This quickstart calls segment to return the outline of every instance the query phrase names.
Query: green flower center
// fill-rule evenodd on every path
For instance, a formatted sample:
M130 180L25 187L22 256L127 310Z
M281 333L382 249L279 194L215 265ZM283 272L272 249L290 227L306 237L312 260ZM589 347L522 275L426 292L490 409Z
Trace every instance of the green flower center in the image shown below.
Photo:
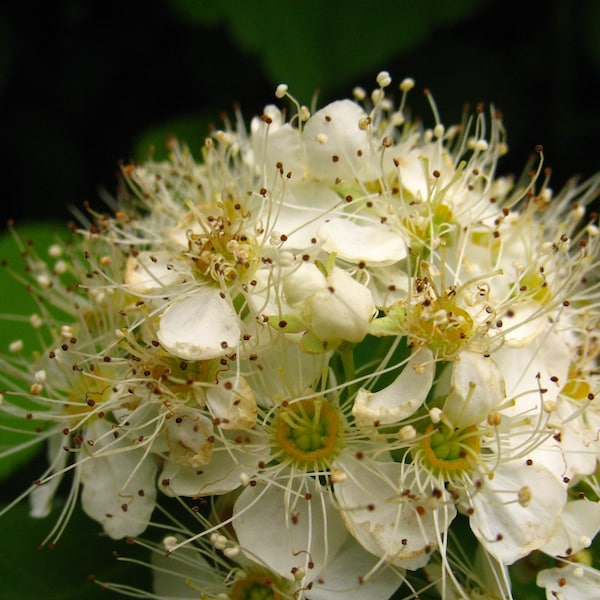
M274 587L272 579L264 575L258 574L250 574L243 578L236 581L231 590L231 600L280 600L281 596Z
M437 475L441 475L446 479L453 475L471 471L480 452L480 441L477 432L477 427L473 426L461 429L453 429L440 423L435 425L431 423L428 427L420 446L424 463L427 468Z
M273 442L275 449L281 451L298 466L313 466L317 468L327 467L338 454L341 449L341 436L340 417L337 409L324 399L302 400L302 401L282 406L273 422Z

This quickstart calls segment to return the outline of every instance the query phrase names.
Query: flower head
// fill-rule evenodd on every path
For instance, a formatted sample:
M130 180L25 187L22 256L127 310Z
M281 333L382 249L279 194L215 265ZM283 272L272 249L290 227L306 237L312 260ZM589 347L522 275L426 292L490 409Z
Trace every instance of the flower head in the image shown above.
M398 104L390 93L391 77L382 71L375 90L310 111L279 85L275 96L291 101L290 112L270 105L245 128L241 115L206 137L199 160L183 145L171 141L169 160L123 165L120 190L111 214L93 214L70 245L50 248L53 265L26 247L27 281L40 310L28 320L40 338L40 350L30 361L17 340L2 361L2 413L36 423L30 442L48 441L50 466L28 491L34 516L47 514L61 477L71 472L73 481L63 516L47 539L57 539L76 501L113 538L141 536L151 522L173 531L159 544L137 540L153 552L155 596L248 599L388 598L402 582L411 598L426 590L446 598L511 597L509 566L538 552L567 567L542 571L537 582L551 594L583 594L596 571L573 566L571 555L587 552L600 525L598 480L598 258L600 239L594 215L587 210L600 190L599 177L552 191L540 147L520 179L497 175L499 160L508 149L500 113L480 107L457 125L445 126L430 92L425 92L434 117L430 129L408 116L407 95L415 82L403 80ZM184 513L181 520L163 507L172 502ZM133 594L139 590L115 584L111 588Z

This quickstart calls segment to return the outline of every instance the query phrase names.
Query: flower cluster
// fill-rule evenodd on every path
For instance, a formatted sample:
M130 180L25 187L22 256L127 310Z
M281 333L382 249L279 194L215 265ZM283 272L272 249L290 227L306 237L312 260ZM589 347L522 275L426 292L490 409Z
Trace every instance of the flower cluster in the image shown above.
M552 192L539 148L520 178L498 176L496 163L508 151L500 114L479 107L458 125L444 127L431 94L432 128L410 118L406 102L413 80L400 82L400 103L394 103L389 74L381 72L372 94L356 88L353 97L310 111L279 85L275 94L288 110L269 105L246 129L240 115L205 139L199 163L186 147L172 141L169 161L122 165L122 185L109 214L94 214L72 242L51 245L47 259L24 247L30 289L40 309L29 318L43 349L32 362L17 339L2 360L2 411L35 423L31 443L46 439L50 466L22 496L28 495L34 516L47 515L60 481L69 472L71 485L64 512L46 541L58 539L77 501L111 538L132 537L153 550L154 598L309 599L415 597L419 592L443 598L512 598L509 566L535 553L547 555L550 567L539 572L538 583L553 598L585 597L600 576L586 556L600 524L599 487L596 474L600 445L599 354L600 282L597 277L600 233L588 208L600 189L600 177ZM188 509L201 497L205 510L190 509L192 524L162 520L160 506L171 497ZM172 531L158 543L140 539L152 521ZM127 585L113 584L113 589L134 593Z

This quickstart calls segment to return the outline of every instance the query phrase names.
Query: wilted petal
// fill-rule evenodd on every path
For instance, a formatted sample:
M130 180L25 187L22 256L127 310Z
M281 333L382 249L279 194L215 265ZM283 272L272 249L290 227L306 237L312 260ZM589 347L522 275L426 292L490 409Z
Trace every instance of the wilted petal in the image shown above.
M215 387L211 387L206 390L206 402L214 418L219 420L221 429L244 429L251 428L256 424L257 406L253 391L243 377L221 379Z
M223 440L217 437L213 448L210 462L194 468L189 466L176 464L170 461L166 462L159 478L159 487L166 495L175 496L199 497L214 494L223 494L234 490L240 487L243 477L254 473L260 461L267 461L269 457L269 449L263 444L256 444L252 432L235 432L235 440L228 437Z
M167 422L166 429L167 441L170 452L169 459L172 463L197 468L210 462L214 443L214 436L213 423L198 410L182 406L174 411Z

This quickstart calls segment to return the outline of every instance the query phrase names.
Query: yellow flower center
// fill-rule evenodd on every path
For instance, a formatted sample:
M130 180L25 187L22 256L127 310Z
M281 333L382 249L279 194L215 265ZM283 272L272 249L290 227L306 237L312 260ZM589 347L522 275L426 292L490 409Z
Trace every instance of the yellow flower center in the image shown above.
M283 453L297 465L302 467L313 466L320 468L328 466L341 450L341 437L340 416L337 409L326 400L320 398L313 400L304 400L282 406L273 422L273 443L276 449Z
M428 299L416 305L410 313L408 323L411 336L416 342L427 345L436 356L447 357L458 351L471 338L473 327L473 321L469 313L455 305L453 298L444 297L432 300Z
M213 215L196 215L198 222L202 224L202 232L188 233L188 254L200 275L218 282L224 281L231 282L238 279L247 279L253 272L259 261L259 255L254 238L246 232L249 228L247 221L251 218L251 213L245 210L241 204L229 199L220 198L221 208L221 214Z

